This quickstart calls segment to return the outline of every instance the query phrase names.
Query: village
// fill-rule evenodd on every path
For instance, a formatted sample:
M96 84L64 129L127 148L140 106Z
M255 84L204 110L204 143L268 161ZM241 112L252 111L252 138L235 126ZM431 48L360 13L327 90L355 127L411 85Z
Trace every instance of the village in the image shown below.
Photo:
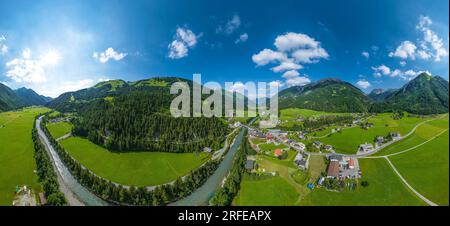
M358 161L358 156L366 156L376 152L382 148L402 138L399 132L389 132L385 136L379 135L373 138L373 142L369 141L359 144L354 150L353 154L345 154L337 153L333 145L322 142L307 131L284 131L280 129L269 129L249 128L249 141L252 147L258 154L247 156L247 160L245 167L248 172L260 174L265 173L276 175L278 172L267 172L266 168L258 162L258 156L262 155L279 161L284 163L287 161L301 172L308 172L308 170L321 170L320 176L304 185L310 190L323 187L328 190L341 190L345 187L354 190L363 173L360 168ZM344 129L349 128L353 128L358 126L366 130L374 126L373 123L368 123L366 118L356 117L352 122L343 126L333 128L328 135L340 132ZM311 156L319 156L323 158L326 165L324 169L310 169L310 162ZM302 119L295 119L297 121Z

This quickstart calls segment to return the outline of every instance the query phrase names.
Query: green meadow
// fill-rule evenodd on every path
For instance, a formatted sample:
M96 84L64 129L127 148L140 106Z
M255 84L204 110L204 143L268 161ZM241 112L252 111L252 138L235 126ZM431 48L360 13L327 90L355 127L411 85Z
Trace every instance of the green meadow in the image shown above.
M33 171L35 170L36 166L34 158L34 149L31 134L35 117L37 115L48 111L50 109L44 108L26 108L22 110L6 112L0 113L0 197L0 205L12 205L16 185L26 185L36 190L41 190L40 186L37 180L37 176Z
M441 133L446 129L448 129L448 116L441 119L437 119L426 123L421 125L417 128L415 132L408 137L389 146L385 148L374 154L374 156L381 156L399 152L407 149L412 148L432 138Z
M104 148L93 143L86 139L78 137L71 137L59 142L70 154L74 158L97 175L123 185L148 186L163 184L174 180L181 176L187 175L192 170L197 168L202 164L209 159L210 155L203 153L196 154L194 153L177 153L155 152L129 152L125 153L111 152Z
M316 188L300 202L300 205L315 206L364 206L368 205L373 206L398 205L405 206L410 206L425 205L425 203L414 195L403 183L391 168L385 159L382 158L378 159L359 159L359 163L363 174L360 181L364 180L370 182L367 187L358 186L354 191L352 191L346 187L343 192L328 191L323 188Z
M430 200L440 205L449 206L449 133L448 130L429 142L410 151L389 157L392 162L400 173L411 186L417 191Z
M294 205L298 197L298 193L296 191L293 186L292 186L282 178L279 176L266 176L262 178L258 179L252 178L246 175L242 179L240 190L233 202L233 205L246 206L285 206Z
M390 132L400 132L401 135L404 135L411 131L417 124L425 120L420 118L412 117L404 117L398 120L394 120L391 116L391 114L380 114L371 118L367 120L375 125L367 130L360 127L356 127L345 129L338 133L333 134L324 138L318 139L326 144L330 144L333 146L337 153L350 154L356 153L359 145L365 143L365 142L374 144L374 138L377 136L386 136Z
M288 109L284 109L280 110L280 120L294 120L300 117L317 117L327 115L341 115L346 113L334 113L318 111L306 109L292 108L286 108Z
M62 121L64 122L49 123L47 124L47 128L53 137L57 139L71 132L73 127L73 126L71 123Z

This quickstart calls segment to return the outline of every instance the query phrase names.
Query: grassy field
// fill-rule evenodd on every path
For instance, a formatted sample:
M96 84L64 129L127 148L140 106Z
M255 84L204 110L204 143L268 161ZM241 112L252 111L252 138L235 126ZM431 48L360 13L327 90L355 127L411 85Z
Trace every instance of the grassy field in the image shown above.
M54 123L49 123L48 122L47 127L52 136L57 139L71 132L73 126L71 123L67 122L58 122Z
M12 205L12 201L14 198L14 193L16 185L26 185L34 189L40 190L40 186L37 180L37 175L33 172L36 168L35 161L33 156L34 152L33 144L31 136L31 131L33 127L35 116L41 113L48 111L50 109L44 108L27 108L20 111L15 111L0 113L0 205Z
M401 154L389 157L392 162L400 173L410 185L427 198L439 205L449 205L449 133L448 130L441 135L427 143L412 150Z
M397 205L408 206L425 205L425 203L415 196L401 181L395 173L390 167L385 159L379 158L381 159L360 159L359 161L363 174L362 180L365 180L369 182L369 186L367 187L358 186L355 191L351 191L347 188L342 192L336 192L328 191L322 188L317 188L301 201L300 205L339 206L343 205L356 206L363 206L368 205L372 206L387 205Z
M276 145L272 143L268 144L264 143L262 143L258 145L261 150L265 152L271 152L273 155L274 150L277 149L282 149L287 148L287 146L283 144Z
M241 187L239 192L234 201L233 200L233 205L246 206L285 206L294 205L298 197L298 194L294 188L287 182L279 176L267 176L263 179L255 179L244 176L241 183Z
M449 124L448 117L441 119L437 119L433 121L428 122L418 127L415 132L408 137L385 148L374 154L374 156L381 156L398 152L411 148L422 143L426 141L447 129Z
M359 127L350 128L342 130L343 131L339 133L335 133L330 136L320 139L319 140L326 144L330 144L333 146L337 153L352 154L356 153L358 146L366 142L374 144L374 138L377 136L386 136L390 132L400 132L401 135L405 135L414 128L414 126L426 119L411 117L404 117L399 120L394 120L391 116L391 114L380 114L369 119L369 122L373 123L374 126L366 130Z
M198 156L193 153L186 153L180 154L176 153L154 152L145 152L117 153L111 152L85 139L77 137L72 137L61 141L62 146L76 159L82 164L98 175L114 182L126 185L145 186L157 185L169 182L187 174L192 170L199 167L204 162L209 159L209 155L202 152Z
M311 117L315 116L316 117L327 115L341 115L346 113L334 113L318 111L311 110L307 109L291 108L286 108L288 109L284 109L280 110L280 120L294 120L300 117Z

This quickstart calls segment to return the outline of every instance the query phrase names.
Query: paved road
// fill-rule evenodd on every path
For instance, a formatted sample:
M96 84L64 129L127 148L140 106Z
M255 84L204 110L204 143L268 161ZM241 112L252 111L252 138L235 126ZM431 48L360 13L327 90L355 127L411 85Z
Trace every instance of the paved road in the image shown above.
M401 175L397 170L388 157L384 156L384 157L390 165L391 167L400 178L411 191L417 196L425 202L431 206L438 206L438 205L431 201L426 198L414 189Z

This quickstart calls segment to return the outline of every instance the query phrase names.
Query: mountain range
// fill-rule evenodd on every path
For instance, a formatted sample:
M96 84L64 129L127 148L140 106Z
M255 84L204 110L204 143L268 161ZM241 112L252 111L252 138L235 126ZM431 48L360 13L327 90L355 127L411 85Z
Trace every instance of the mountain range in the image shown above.
M52 100L52 98L37 94L34 90L25 88L20 88L16 90L13 90L0 82L0 111L6 111L15 109L28 106L39 105L43 106Z
M449 82L438 76L432 76L426 73L422 73L399 89L375 89L370 93L366 95L360 89L349 83L335 78L324 79L304 86L293 86L278 92L279 104L280 109L295 107L322 111L337 112L386 112L398 110L402 110L418 114L444 113L449 111ZM124 94L133 91L148 90L168 92L168 88L173 82L182 81L192 85L192 81L185 79L172 77L139 80L134 82L128 82L121 80L113 80L101 82L90 88L65 93L54 99L37 94L32 89L22 88L13 90L0 83L0 111L5 111L31 105L45 105L61 111L73 111L81 105L98 98ZM248 101L247 97L237 94L235 98L243 98Z

